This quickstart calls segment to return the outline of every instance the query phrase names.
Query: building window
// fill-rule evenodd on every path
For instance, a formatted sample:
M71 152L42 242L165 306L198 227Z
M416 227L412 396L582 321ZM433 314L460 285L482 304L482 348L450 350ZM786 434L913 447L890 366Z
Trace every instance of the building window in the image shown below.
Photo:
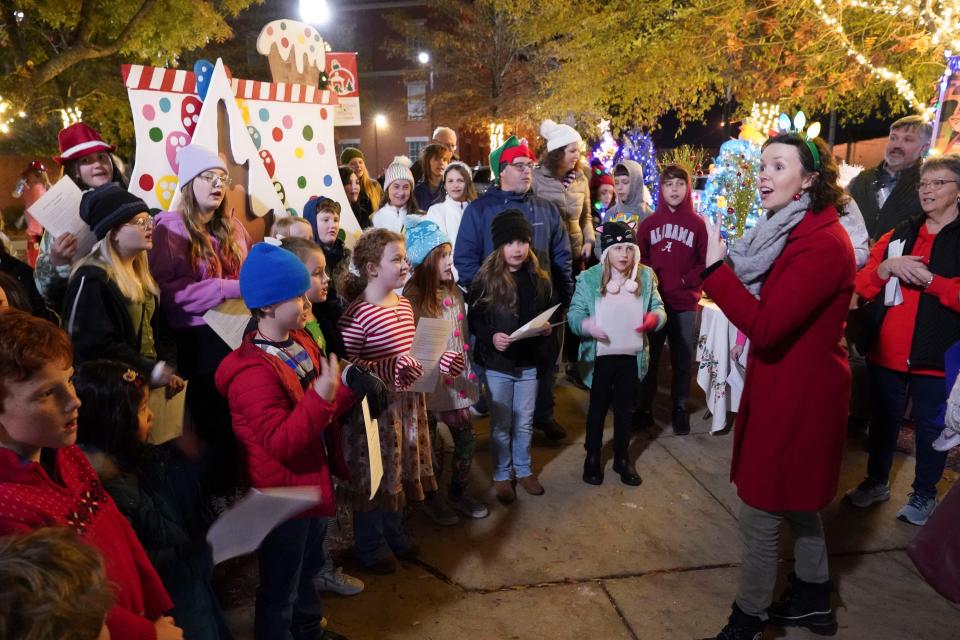
M427 114L427 107L426 82L407 82L407 100L408 120L422 120L426 118Z
M409 137L405 138L407 145L407 154L409 158L414 159L418 158L423 148L428 145L430 138L423 136L421 137Z

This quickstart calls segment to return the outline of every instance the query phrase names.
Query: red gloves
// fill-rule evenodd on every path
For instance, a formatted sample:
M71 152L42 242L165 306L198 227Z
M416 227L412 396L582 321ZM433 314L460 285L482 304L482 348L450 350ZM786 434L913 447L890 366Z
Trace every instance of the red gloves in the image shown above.
M636 328L636 332L641 333L652 331L657 327L659 320L658 316L655 313L649 312L644 315L643 322Z
M465 368L465 360L463 352L447 351L440 356L439 365L441 373L448 376L455 377L461 374Z
M402 389L412 385L422 374L422 365L418 360L408 355L402 355L397 358L394 368L394 376L396 383L396 387Z

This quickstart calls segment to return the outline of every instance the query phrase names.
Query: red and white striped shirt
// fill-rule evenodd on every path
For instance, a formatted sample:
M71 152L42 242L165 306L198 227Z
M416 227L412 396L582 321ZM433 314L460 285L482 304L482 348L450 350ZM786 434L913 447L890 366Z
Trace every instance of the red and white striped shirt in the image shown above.
M398 358L409 353L416 330L415 319L411 303L407 298L400 296L398 305L394 307L384 307L359 299L349 305L339 320L339 324L348 356L354 361L371 369L385 381L394 381L394 366Z

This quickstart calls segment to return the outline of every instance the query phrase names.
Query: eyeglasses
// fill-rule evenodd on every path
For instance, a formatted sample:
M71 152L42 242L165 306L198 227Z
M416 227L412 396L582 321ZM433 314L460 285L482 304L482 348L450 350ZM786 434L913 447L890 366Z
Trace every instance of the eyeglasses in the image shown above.
M922 190L926 188L931 188L935 190L938 190L948 183L957 183L957 180L949 180L936 179L932 180L922 180L917 183L917 189L918 191Z
M149 217L139 218L127 223L127 226L137 226L142 231L154 228L155 224L153 218Z
M231 178L214 173L208 172L203 172L197 176L198 178L214 187L220 186L222 185L228 187L232 184Z
M532 171L535 165L534 163L530 162L516 162L514 163L509 163L509 167L510 166L521 172Z

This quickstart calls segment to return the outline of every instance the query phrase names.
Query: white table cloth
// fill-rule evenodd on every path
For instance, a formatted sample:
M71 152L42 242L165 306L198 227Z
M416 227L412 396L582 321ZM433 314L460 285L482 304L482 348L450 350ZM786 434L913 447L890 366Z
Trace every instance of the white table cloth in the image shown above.
M737 329L726 317L717 305L711 301L701 300L701 323L697 344L696 359L698 363L697 383L705 392L707 406L712 415L711 433L725 429L728 411L737 412L744 384L744 366L747 361L748 341L740 358L735 363L730 357L730 350L736 343Z

